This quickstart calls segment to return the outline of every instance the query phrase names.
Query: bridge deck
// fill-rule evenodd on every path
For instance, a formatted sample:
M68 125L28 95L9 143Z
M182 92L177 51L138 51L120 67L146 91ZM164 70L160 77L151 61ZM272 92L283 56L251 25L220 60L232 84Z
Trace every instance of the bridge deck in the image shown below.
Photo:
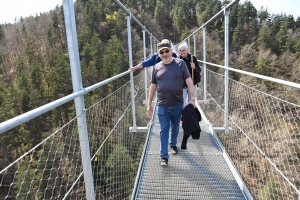
M141 171L135 199L198 199L196 200L205 199L246 199L238 185L211 133L209 132L208 125L203 122L200 122L201 130L201 136L199 140L194 140L190 137L187 143L187 150L182 150L180 149L183 132L182 127L180 130L177 146L179 151L177 155L170 155L169 162L169 166L166 168L160 166L159 143L159 137L160 127L157 116L155 116L151 135L148 143L144 161Z

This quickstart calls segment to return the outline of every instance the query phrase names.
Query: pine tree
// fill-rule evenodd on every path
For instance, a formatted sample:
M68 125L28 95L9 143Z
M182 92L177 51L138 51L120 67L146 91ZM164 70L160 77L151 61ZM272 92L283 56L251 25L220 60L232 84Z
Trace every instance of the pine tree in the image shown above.
M263 9L263 6L260 10L259 12L258 10L259 25L261 28L263 21L267 21L268 19L269 17L270 19L270 15L266 9Z
M187 21L186 16L186 14L185 14L182 6L177 5L176 4L173 8L172 12L173 24L175 31L179 34L179 38L181 34L184 29L185 29Z
M283 52L288 49L287 42L288 42L287 33L287 24L285 21L281 26L279 31L276 35L276 40L278 44L278 48L276 48L280 51L278 52Z
M112 35L111 39L109 39L106 45L105 51L104 54L104 67L103 69L105 76L104 78L106 79L116 75L128 69L128 59L125 53L125 51L122 45L116 35ZM122 84L122 80L117 80L109 84L109 91L111 92L121 86L120 84Z
M0 23L0 42L4 37L5 39L5 35L4 30L2 25Z
M6 117L7 117L5 106L7 95L4 94L8 94L8 92L6 88L6 85L4 81L4 76L0 74L0 120L1 122L5 121Z
M103 54L104 48L102 42L99 38L99 33L98 35L95 31L93 37L91 40L91 44L89 43L85 43L85 47L84 45L82 52L80 54L82 59L81 64L83 79L83 84L87 86L89 86L98 82L103 79L100 78L100 70L102 66L103 68Z
M25 26L23 23L21 32L24 38L27 38L27 31Z
M128 196L129 190L126 188L129 186L133 186L133 181L134 161L130 156L130 155L127 148L120 144L115 145L115 146L113 151L109 157L105 165L106 171L109 176L107 177L106 182L107 187L106 190L109 193L113 192L113 196L117 196L121 199L126 199ZM123 184L126 183L126 185Z
M262 74L260 75L265 75L267 76L269 72L269 67L270 69L269 65L265 59L266 58L264 58L260 56L258 60L257 65L255 67L255 73Z
M295 30L298 30L299 32L300 26L300 17L298 17L295 22L295 28L294 26Z
M256 9L250 1L246 1L242 7L239 14L240 19L239 24L240 22L239 27L241 27L241 34L243 35L243 39L241 42L242 45L244 45L250 42L252 42L253 37L257 34L258 30L257 25L257 11Z
M300 63L300 36L298 36L298 40L297 38L296 42L293 47L295 51L296 56L298 59Z
M52 22L48 29L47 33L49 44L50 42L51 47L56 47L58 43L58 39L57 32L59 24L58 19L59 21L58 15L55 11L52 18Z
M50 98L51 100L55 100L60 98L71 93L72 93L72 88L71 75L70 68L68 60L68 58L63 52L61 49L56 49L52 51L51 50L49 64L51 69L50 74L49 80L50 90ZM52 121L55 127L56 126L66 123L69 119L68 115L70 103L69 104L65 104L65 105L66 106L57 108L55 112L52 113Z
M256 42L259 47L262 48L274 50L274 44L276 44L276 40L274 40L271 36L271 31L269 27L267 26L265 26L261 28L259 32L257 41Z
M165 6L162 0L157 0L157 2L154 13L154 19L158 22L161 27L163 27L165 24L167 16L167 14L165 10Z
M17 82L17 86L16 91L18 94L15 99L18 103L15 104L17 109L18 109L16 115L18 115L26 112L29 111L29 99L28 95L30 90L30 84L27 75L30 72L25 63L25 59L22 57L21 56L17 63L17 76L18 74Z
M104 1L102 1L90 0L85 3L84 25L88 26L92 33L98 30L98 24L105 18L101 17L106 15L104 14L107 14L107 11L105 11L105 6L107 10L107 6L111 3L107 2L106 6ZM102 10L102 14L101 12Z
M207 4L202 1L200 3L199 2L197 6L198 8L197 13L196 13L198 25L200 26L209 19L209 10L207 8Z

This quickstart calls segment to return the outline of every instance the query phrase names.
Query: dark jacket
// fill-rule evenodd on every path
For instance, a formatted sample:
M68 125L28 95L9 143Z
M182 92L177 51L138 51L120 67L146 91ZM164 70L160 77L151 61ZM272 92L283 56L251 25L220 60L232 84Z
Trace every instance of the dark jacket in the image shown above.
M197 60L195 56L193 56L193 63L195 63L194 78L193 82L195 86L197 84L201 81L201 69ZM190 62L191 64L191 56L188 52L188 56L186 58L182 58L180 55L180 59L184 60L190 73L192 79L192 70ZM186 84L184 85L185 89L187 87Z
M201 120L201 115L197 107L195 109L194 106L191 104L189 104L183 109L182 114L182 127L184 131L184 133L187 137L187 138L191 135L193 139L199 139L201 130L199 123Z

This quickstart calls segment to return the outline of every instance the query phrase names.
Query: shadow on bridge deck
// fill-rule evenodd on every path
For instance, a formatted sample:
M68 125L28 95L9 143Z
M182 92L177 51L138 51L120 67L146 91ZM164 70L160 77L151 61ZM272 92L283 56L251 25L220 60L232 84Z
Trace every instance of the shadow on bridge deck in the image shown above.
M182 150L180 149L183 132L182 128L180 129L177 146L179 151L177 155L170 155L169 161L169 165L166 169L160 166L159 141L159 137L160 127L157 115L155 115L152 129L145 154L143 165L141 168L140 175L137 185L134 199L198 199L196 200L205 199L246 199L238 185L218 146L208 128L208 124L204 123L202 119L200 123L201 129L201 136L199 140L194 140L190 137L187 143L187 150Z

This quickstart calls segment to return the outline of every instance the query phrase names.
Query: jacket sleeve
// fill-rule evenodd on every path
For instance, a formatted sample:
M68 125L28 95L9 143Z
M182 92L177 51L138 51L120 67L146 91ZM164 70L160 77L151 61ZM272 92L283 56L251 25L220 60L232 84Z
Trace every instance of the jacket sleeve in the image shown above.
M154 66L156 64L155 61L155 60L157 56L157 54L153 54L151 57L141 63L143 67L147 67Z

